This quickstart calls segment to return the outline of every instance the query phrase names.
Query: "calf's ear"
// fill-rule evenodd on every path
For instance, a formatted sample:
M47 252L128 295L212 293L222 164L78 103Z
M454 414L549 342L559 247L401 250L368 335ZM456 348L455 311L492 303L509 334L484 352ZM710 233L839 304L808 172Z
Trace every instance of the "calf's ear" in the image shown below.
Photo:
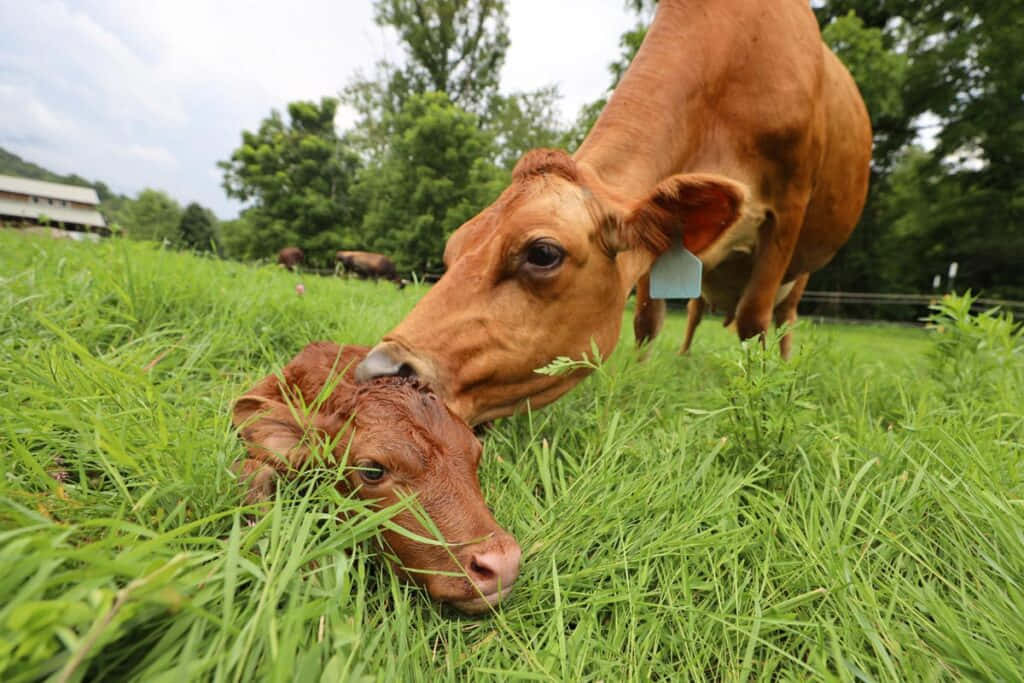
M613 243L619 250L642 247L659 256L669 248L675 236L681 236L684 247L697 255L717 240L726 230L740 219L747 203L747 190L742 184L722 176L710 174L678 174L661 181L648 196L639 202L620 221L615 221Z
M290 406L276 377L271 375L249 393L238 399L233 405L232 420L248 450L249 458L234 464L231 468L246 487L246 502L251 504L267 500L273 494L279 476L288 476L303 468L311 456L314 444L321 444L342 430L345 415L339 414L306 413L306 409L297 404Z
M269 412L274 402L270 399L264 396L250 395L246 395L236 400L232 408L232 423L237 428L241 428L261 412Z
M233 411L233 421L239 431L252 459L263 463L280 472L301 469L311 454L311 440L322 437L314 416L304 420L297 408L262 396L245 395L236 401Z

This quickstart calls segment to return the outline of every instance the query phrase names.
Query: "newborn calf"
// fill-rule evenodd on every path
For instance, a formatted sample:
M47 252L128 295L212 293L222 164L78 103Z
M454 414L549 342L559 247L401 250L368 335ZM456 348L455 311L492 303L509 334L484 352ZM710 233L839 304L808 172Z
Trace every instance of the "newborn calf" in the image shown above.
M393 531L383 530L382 536L398 558L404 575L425 586L431 597L469 613L485 612L507 595L519 573L520 549L513 537L498 525L484 502L476 474L482 449L470 428L447 409L442 401L413 381L394 377L356 385L351 374L369 349L317 341L307 346L277 375L269 375L235 403L233 420L247 446L250 457L235 468L248 482L248 502L263 500L272 495L277 476L292 476L310 463L313 444L332 444L326 464L346 468L337 488L375 502L375 507L385 507L400 501L400 495L414 495L449 545L419 543ZM433 538L409 510L402 510L393 521L417 535ZM327 385L331 393L317 403Z

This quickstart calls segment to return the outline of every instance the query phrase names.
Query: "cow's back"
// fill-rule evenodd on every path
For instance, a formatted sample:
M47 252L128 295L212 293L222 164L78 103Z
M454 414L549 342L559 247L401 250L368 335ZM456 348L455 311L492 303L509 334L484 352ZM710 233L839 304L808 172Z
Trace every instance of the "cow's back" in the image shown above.
M705 264L705 295L720 307L732 311L746 290L766 225L775 217L807 206L803 223L790 221L770 237L794 245L784 282L822 267L847 240L864 206L871 149L870 124L861 97L847 70L822 41L816 19L808 4L801 0L728 0L704 1L662 0L653 24L633 63L575 158L600 172L600 177L627 198L644 196L656 183L676 173L715 173L742 182L750 190L747 214L700 256Z
M662 0L648 35L606 107L574 157L599 172L600 177L628 200L644 197L660 180L681 172L717 173L746 183L755 198L771 199L777 189L765 176L773 172L807 166L805 148L817 140L812 122L819 118L824 69L819 31L812 11L801 1L724 0L693 2Z
M337 251L337 260L344 264L346 268L351 269L363 276L376 278L381 277L389 279L396 279L397 271L393 262L385 255L373 252L357 251Z
M862 212L866 199L870 173L872 134L869 116L854 80L846 68L827 46L822 43L827 87L823 89L826 144L797 248L790 267L790 273L813 272L823 267L849 238Z

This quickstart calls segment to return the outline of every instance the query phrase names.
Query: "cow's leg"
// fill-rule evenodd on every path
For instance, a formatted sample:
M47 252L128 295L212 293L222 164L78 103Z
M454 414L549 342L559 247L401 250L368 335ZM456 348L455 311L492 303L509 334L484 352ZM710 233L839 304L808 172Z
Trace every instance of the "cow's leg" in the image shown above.
M759 228L757 245L752 273L738 304L736 312L737 333L742 341L755 336L763 336L770 324L776 296L790 262L804 217L806 197L801 202L791 204L777 214L769 214Z
M649 273L641 277L637 284L636 293L636 310L634 318L634 333L637 344L641 346L655 339L660 331L664 320L666 308L665 301L658 299L651 299Z
M700 323L706 306L706 301L701 297L690 299L687 305L687 325L684 340L679 352L681 354L686 354L690 349L695 331L697 327Z
M777 328L787 323L791 325L796 322L798 305L809 279L810 274L806 273L797 278L787 296L776 305L774 312L774 321ZM788 359L791 352L792 336L791 331L787 331L780 340L780 352L783 359Z

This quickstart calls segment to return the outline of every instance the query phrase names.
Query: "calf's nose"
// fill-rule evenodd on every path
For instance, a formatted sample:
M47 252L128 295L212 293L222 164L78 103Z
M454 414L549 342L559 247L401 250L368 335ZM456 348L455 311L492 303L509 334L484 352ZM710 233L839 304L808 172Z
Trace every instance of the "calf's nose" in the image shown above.
M357 367L355 373L356 381L362 383L378 378L394 376L403 377L414 377L419 376L412 364L405 360L401 348L390 342L383 342L372 349Z
M468 575L481 593L486 596L492 595L510 588L515 582L518 576L520 567L521 550L517 543L513 541L495 549L490 549L472 554L469 562L465 569Z

